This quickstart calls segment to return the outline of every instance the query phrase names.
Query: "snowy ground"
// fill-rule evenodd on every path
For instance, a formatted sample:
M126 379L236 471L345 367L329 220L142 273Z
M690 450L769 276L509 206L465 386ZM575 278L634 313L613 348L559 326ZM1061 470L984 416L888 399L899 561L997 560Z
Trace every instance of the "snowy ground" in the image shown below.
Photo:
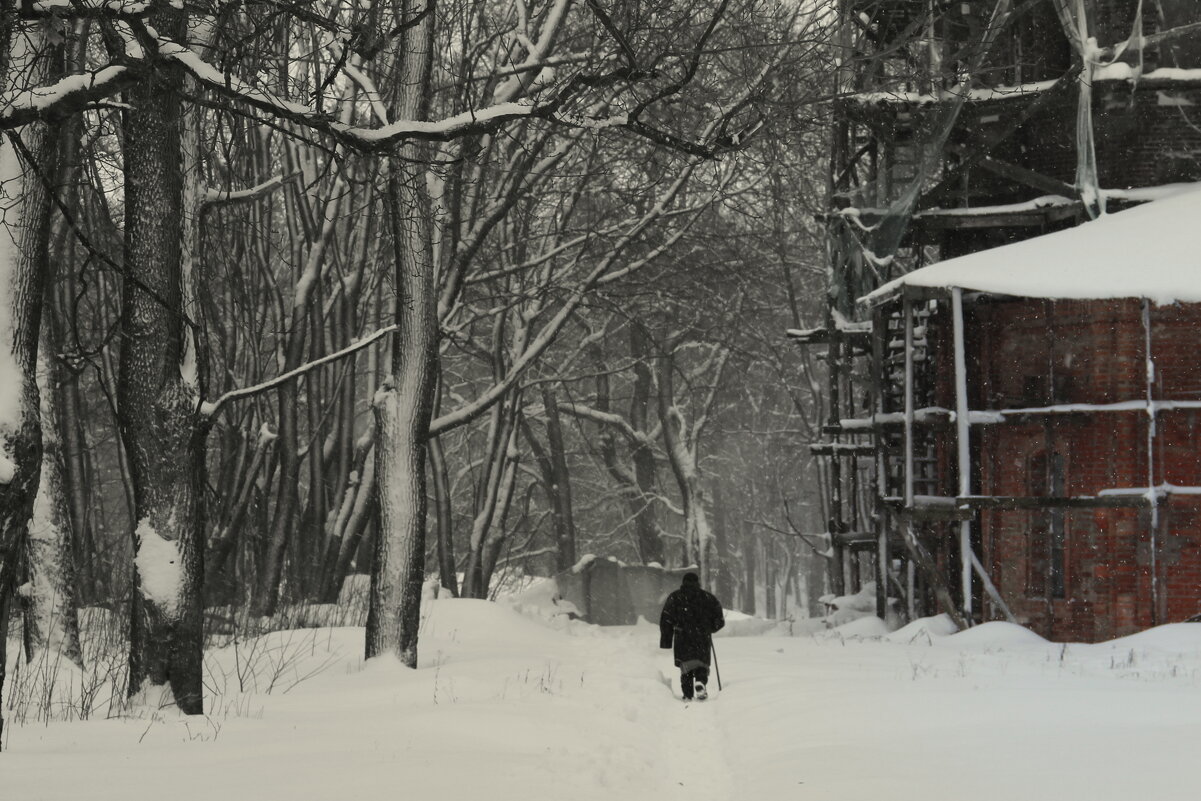
M0 773L3 798L117 800L435 798L760 800L953 799L1023 801L1042 799L1193 801L1201 792L1195 758L1201 751L1201 624L1179 624L1098 646L1050 644L1017 627L993 623L953 637L939 636L941 620L920 622L886 637L872 618L815 637L728 636L716 642L726 689L704 704L680 702L668 653L657 649L657 630L649 625L612 629L533 619L500 604L442 599L430 604L422 644L422 668L412 672L384 659L363 665L361 628L280 632L210 654L210 716L192 719L143 707L122 718L8 726ZM732 632L752 630L754 621L734 621Z

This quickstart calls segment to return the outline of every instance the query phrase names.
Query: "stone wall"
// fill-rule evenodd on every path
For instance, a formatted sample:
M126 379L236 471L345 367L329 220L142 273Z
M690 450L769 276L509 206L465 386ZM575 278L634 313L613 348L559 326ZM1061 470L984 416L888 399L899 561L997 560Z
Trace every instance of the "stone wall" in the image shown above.
M685 568L671 570L653 566L627 565L612 559L599 558L583 561L571 570L561 573L555 577L560 597L574 605L584 620L599 625L632 625L641 617L657 625L662 606L668 594L680 587L683 575L690 570Z

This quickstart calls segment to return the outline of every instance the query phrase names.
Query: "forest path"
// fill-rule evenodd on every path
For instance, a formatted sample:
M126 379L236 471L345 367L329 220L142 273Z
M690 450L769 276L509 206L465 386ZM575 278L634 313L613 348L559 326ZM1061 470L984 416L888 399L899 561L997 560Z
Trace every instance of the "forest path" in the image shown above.
M719 725L719 701L712 695L709 701L686 703L674 698L678 708L664 720L663 746L667 754L666 778L679 789L681 798L685 797L702 801L731 801L735 798L732 773L723 745L723 740Z
M701 801L731 801L736 798L733 774L722 729L720 692L712 679L709 701L682 701L678 669L673 665L671 651L658 649L658 629L648 625L596 630L598 636L587 638L592 661L620 671L619 685L616 689L625 703L637 706L636 720L639 726L647 730L658 752L653 758L662 798Z
M3 797L56 801L86 797L93 801L210 801L214 798L253 798L268 801L327 801L331 798L373 798L402 789L413 797L475 797L506 801L551 798L585 801L731 801L735 796L718 726L718 700L687 705L679 699L670 651L659 650L657 628L646 625L608 630L586 625L548 626L493 603L457 600L432 603L422 631L421 668L413 672L387 657L363 663L361 628L276 632L234 648L211 649L206 663L213 688L206 700L207 717L188 718L150 704L117 718L13 726L4 756Z

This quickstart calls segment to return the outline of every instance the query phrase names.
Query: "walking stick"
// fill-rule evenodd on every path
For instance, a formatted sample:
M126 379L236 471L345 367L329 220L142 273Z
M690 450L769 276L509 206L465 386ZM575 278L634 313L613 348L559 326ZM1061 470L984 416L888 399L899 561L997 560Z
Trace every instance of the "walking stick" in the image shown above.
M717 659L717 655L713 641L711 636L710 641L711 651L713 658L714 669L719 691L722 689L722 684L720 676L720 671Z

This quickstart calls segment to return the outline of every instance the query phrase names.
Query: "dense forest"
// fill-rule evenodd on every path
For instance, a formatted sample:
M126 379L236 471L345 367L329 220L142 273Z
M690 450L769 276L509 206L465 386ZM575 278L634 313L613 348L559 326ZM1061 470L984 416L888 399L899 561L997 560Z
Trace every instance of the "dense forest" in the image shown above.
M185 712L203 706L199 656L209 608L233 609L252 622L296 604L334 602L349 575L371 575L366 649L415 664L421 591L428 578L459 596L486 598L508 580L566 570L588 553L640 564L697 565L727 606L770 617L801 613L821 591L821 478L804 445L820 437L822 367L785 340L784 329L820 323L824 273L819 212L829 178L822 115L837 54L825 5L766 0L619 2L552 0L242 0L2 0L0 17L0 632L11 617L30 653L53 648L73 657L76 608L104 606L128 622L129 692L168 682Z

